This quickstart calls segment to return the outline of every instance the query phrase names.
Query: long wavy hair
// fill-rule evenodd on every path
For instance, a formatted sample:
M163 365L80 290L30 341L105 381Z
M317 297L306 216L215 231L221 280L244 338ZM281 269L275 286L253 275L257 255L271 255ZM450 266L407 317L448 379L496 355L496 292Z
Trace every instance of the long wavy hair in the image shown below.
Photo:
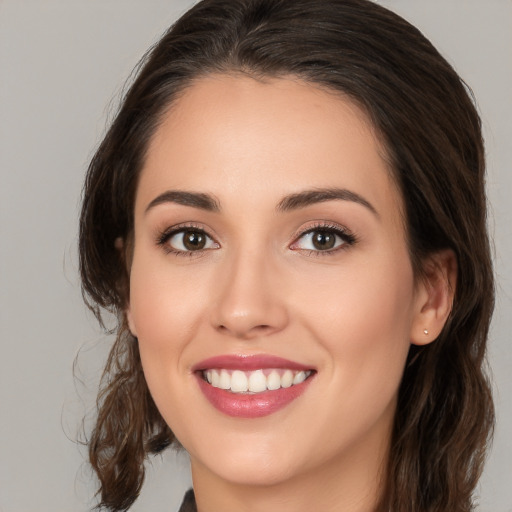
M484 187L484 154L480 121L469 88L423 35L401 17L368 0L202 0L174 24L144 58L108 132L91 161L84 186L79 239L80 270L85 301L101 322L103 309L116 313L118 320L117 338L108 359L97 400L97 420L89 439L89 459L99 479L99 507L114 511L126 511L138 497L144 478L144 462L149 454L159 452L176 441L150 396L142 371L137 342L128 332L125 316L129 290L130 253L135 192L148 144L168 106L196 80L209 74L241 72L256 78L291 76L347 96L365 110L385 145L395 180L403 196L410 256L417 276L422 274L422 262L429 254L448 248L454 251L458 264L457 285L450 318L436 341L420 348L412 345L400 388L388 465L378 511L409 512L467 512L473 509L473 495L494 424L493 404L485 367L486 342L493 307L494 285L486 223L486 203Z

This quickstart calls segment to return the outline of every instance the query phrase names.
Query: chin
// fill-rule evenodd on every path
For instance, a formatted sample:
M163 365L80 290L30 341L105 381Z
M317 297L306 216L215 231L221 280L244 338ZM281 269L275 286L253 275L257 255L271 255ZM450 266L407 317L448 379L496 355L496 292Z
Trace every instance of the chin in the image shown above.
M257 442L253 439L246 439L242 442L231 443L224 438L224 442L220 441L217 446L208 445L189 451L192 460L223 481L242 486L271 486L283 483L304 470L306 461L301 460L297 449L291 449L282 442L277 445L271 442Z
M288 480L297 473L297 469L294 464L288 464L284 461L279 461L275 460L271 461L262 461L260 457L256 456L252 458L244 458L244 460L237 460L229 459L223 464L216 463L213 469L216 474L225 481L236 485L245 486L254 486L261 487L278 485Z

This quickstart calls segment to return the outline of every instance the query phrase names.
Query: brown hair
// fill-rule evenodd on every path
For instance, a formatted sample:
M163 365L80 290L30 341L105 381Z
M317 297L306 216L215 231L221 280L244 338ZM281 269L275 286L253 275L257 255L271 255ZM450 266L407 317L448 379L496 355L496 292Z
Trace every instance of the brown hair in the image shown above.
M457 285L451 315L438 340L424 347L412 346L401 384L388 469L379 511L408 512L459 512L472 510L472 494L478 479L494 421L492 399L485 371L485 352L494 294L493 277L486 226L486 202L484 190L484 155L480 122L468 89L448 63L419 31L395 14L367 0L204 0L192 8L167 32L145 58L138 75L126 95L117 116L91 162L85 184L80 225L79 253L84 298L101 322L101 308L116 312L119 320L118 335L107 363L98 400L98 418L89 442L90 460L100 480L100 505L114 511L127 510L136 499L144 480L144 461L149 453L159 452L173 442L173 435L154 405L143 376L136 340L128 333L124 313L128 297L129 269L114 242L119 238L129 242L133 227L134 196L146 149L165 109L194 80L210 73L244 72L256 78L292 75L303 80L348 95L367 112L385 144L403 198L411 259L418 276L425 256L445 248L453 249L458 261Z

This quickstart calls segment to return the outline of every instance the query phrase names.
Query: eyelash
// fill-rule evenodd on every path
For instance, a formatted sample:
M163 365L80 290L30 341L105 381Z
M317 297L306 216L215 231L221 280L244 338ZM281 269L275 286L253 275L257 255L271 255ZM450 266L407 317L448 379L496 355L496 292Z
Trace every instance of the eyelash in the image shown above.
M204 229L197 225L192 223L193 224L182 224L168 228L158 235L156 241L157 245L162 247L166 254L173 254L177 256L193 257L198 256L205 250L210 250L206 249L195 251L184 251L173 248L168 242L175 235L184 232L188 230L203 234L211 240L214 240Z
M343 243L337 247L325 250L299 249L304 255L317 257L330 256L344 250L357 243L358 239L354 234L347 229L337 224L320 222L316 222L315 224L299 231L294 237L294 241L290 247L297 244L301 238L308 234L320 231L323 231L336 236L341 239Z
M317 222L314 225L302 230L295 234L294 240L290 246L291 248L298 243L300 239L309 234L318 231L324 231L328 233L333 234L342 240L342 244L332 249L323 250L301 249L293 249L311 256L318 257L332 255L353 245L358 241L357 237L347 229L337 224ZM156 241L157 245L162 247L167 254L173 254L179 256L192 257L197 256L211 249L200 249L196 251L184 251L173 248L168 242L175 235L189 230L204 234L208 238L218 245L219 245L204 229L197 225L193 224L186 224L171 227L158 234Z

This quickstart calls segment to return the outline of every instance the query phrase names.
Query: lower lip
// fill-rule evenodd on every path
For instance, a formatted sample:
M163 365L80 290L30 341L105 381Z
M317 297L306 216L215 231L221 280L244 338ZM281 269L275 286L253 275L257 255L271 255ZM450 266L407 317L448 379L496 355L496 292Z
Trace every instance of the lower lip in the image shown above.
M229 416L241 418L256 418L266 416L274 413L287 406L304 392L309 384L311 377L299 384L286 388L282 388L275 390L252 394L241 394L233 393L229 391L214 387L204 380L201 374L196 374L200 388L204 395L215 408L221 412Z

